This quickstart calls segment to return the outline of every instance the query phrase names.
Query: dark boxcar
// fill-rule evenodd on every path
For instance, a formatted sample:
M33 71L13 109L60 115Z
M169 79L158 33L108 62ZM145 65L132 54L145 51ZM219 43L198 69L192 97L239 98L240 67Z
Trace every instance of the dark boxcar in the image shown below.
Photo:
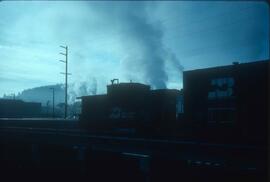
M150 87L147 85L136 83L121 83L117 84L107 85L108 90L108 94L107 95L110 109L110 113L109 118L113 120L115 119L120 120L131 121L145 118L145 111L147 107L147 102L145 102L149 99L149 95Z
M169 136L174 128L176 123L177 113L177 100L180 94L180 91L175 89L161 89L157 90L152 90L151 93L150 100L151 106L150 110L152 120L156 121L155 122L154 126L155 128L155 132L160 135L164 135Z
M80 126L83 128L93 128L94 125L97 129L97 127L101 127L103 124L104 120L108 119L106 118L108 114L108 106L107 95L96 95L94 96L85 96L81 97L82 101L81 105L82 107L80 118L79 117L80 122Z
M197 133L200 139L224 141L225 142L256 143L256 144L266 142L267 132L268 86L268 77L269 61L259 61L257 62L245 63L226 66L188 71L184 71L184 101L185 121L195 128L193 131Z
M149 96L150 86L138 83L120 83L118 84L112 84L107 86L108 97L109 105L109 118L108 118L113 125L113 130L117 132L121 132L138 133L139 129L138 128L143 129L141 128L151 121L148 112L149 104L149 100L148 102Z
M146 123L149 118L146 113L147 107L147 102L145 102L148 98L150 87L147 85L136 83L119 83L113 84L107 86L107 95L86 96L82 97L82 113L80 118L80 122L82 126L87 128L88 130L102 132L123 132L134 133L136 129L140 125L144 122Z
M107 95L87 96L82 97L82 113L80 119L81 125L91 131L100 132L106 132L132 134L142 134L150 136L160 132L161 129L169 131L171 125L176 119L176 98L179 91L175 90L166 90L168 89L151 91L150 86L137 83L119 83L115 84L107 85Z
M0 99L0 117L3 118L24 118L39 117L41 113L41 103L29 102L25 102L21 100L2 99Z

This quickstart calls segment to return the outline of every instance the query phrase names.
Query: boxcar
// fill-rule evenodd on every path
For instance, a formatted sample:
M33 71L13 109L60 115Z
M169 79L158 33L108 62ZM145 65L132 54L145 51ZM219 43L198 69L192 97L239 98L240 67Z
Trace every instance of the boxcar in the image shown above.
M155 90L151 90L149 85L146 85L138 83L114 83L107 86L107 94L81 97L82 101L82 112L80 116L80 125L84 128L97 133L108 133L112 134L115 133L120 134L120 133L144 136L164 135L166 132L169 133L176 120L176 99L180 92L177 90L171 89Z
M201 139L210 140L215 141L215 140L227 142L254 143L259 144L265 143L267 138L267 125L268 95L268 77L269 61L257 61L259 62L244 63L240 64L236 63L232 65L203 69L189 71L185 71L183 75L184 99L184 103L185 121L194 128L194 135Z

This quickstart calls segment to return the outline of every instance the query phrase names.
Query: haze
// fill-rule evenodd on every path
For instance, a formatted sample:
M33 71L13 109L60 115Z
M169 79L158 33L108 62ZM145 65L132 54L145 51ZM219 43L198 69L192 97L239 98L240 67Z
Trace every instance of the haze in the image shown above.
M152 88L182 88L182 71L186 70L231 64L233 61L246 62L269 59L269 13L268 5L263 2L240 1L234 2L193 2L189 1L137 2L105 2L83 1L79 2L65 1L54 2L44 1L1 1L0 7L0 95L16 93L28 88L53 84L64 83L64 76L60 74L64 69L64 64L58 61L65 58L58 53L62 51L59 45L67 45L70 51L69 62L69 72L73 73L69 78L73 91L85 84L91 87L95 84L97 93L104 93L111 79L118 78L123 82L138 82L150 84Z

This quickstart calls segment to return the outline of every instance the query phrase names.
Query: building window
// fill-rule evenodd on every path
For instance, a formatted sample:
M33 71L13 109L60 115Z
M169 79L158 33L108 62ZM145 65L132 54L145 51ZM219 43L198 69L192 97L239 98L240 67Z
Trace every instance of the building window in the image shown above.
M208 93L208 99L212 99L225 98L232 97L234 93L234 82L235 84L234 78L230 77L226 77L222 78L215 78L210 81L210 89Z
M233 123L235 120L235 108L208 108L208 123L211 124L226 124Z

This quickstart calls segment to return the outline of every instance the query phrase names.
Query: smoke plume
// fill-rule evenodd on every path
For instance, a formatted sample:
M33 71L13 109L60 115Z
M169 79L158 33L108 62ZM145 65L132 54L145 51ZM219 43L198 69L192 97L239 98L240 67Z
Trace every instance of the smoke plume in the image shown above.
M165 48L163 44L163 37L165 33L163 25L159 20L160 17L153 17L150 13L155 10L154 3L148 2L70 2L46 2L46 6L38 2L24 2L18 4L11 18L14 23L1 30L0 39L14 45L5 47L9 51L17 53L10 60L15 60L13 64L18 65L18 59L23 66L16 68L21 70L11 70L13 74L19 72L21 73L20 77L31 82L33 77L38 84L45 85L59 83L63 84L64 79L58 74L64 70L64 65L56 60L65 59L58 53L63 51L58 45L65 45L69 46L69 71L73 74L69 78L69 102L74 102L76 98L85 95L91 95L106 92L106 86L112 78L118 78L122 81L131 81L149 84L155 89L162 88L166 88L169 80L165 67L168 57L172 52ZM22 11L20 10L28 7L29 11ZM29 75L28 70L34 70ZM13 37L17 37L15 42ZM175 55L174 59L178 61Z
M96 95L97 93L97 82L96 78L91 78L91 79L84 81L78 82L74 82L70 84L69 83L68 89L68 102L70 103L74 103L78 97L90 95Z
M139 10L135 9L134 11L126 11L122 12L124 17L121 21L127 31L123 33L121 42L125 42L124 43L125 50L127 55L125 57L122 62L127 77L132 80L133 79L149 84L154 88L166 88L166 84L168 80L168 77L165 68L166 55L170 53L164 48L162 39L164 33L162 25L158 22L151 22L148 15L146 11L146 6L142 6Z

